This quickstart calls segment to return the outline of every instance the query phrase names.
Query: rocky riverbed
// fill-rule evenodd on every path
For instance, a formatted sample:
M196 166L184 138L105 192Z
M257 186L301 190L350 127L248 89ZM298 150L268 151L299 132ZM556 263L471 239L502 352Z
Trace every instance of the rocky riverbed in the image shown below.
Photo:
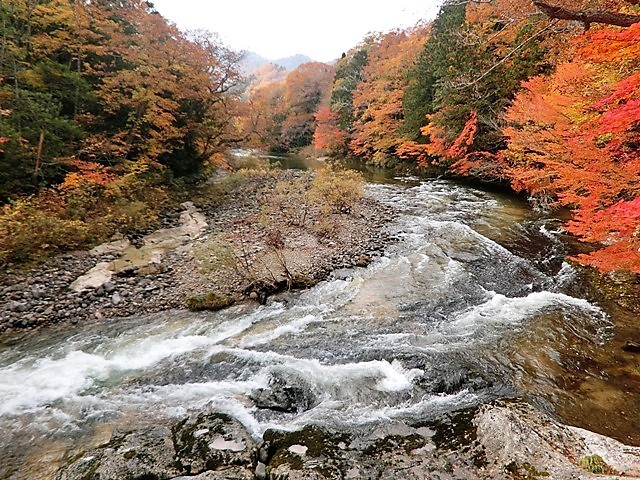
M311 176L301 172L271 170L243 175L241 179L225 176L199 193L195 203L184 204L182 210L164 218L164 228L140 238L114 237L113 241L89 251L66 253L28 270L9 266L0 277L0 333L66 322L74 323L144 314L175 308L184 308L190 298L223 298L228 302L264 300L267 295L283 289L304 286L319 281L338 268L367 263L378 254L386 242L383 226L391 219L392 211L368 196L356 199L345 212L328 212L312 199L304 205L304 222L291 220L301 212L301 205L272 202L275 187L308 188Z
M116 432L107 444L87 452L77 452L59 472L57 480L187 479L210 480L247 480L268 478L273 480L376 479L559 479L633 478L640 475L640 448L627 446L608 438L561 424L524 403L498 401L483 406L453 414L436 422L412 425L400 421L382 422L348 431L332 431L312 425L295 432L268 430L261 440L253 439L238 421L217 412L203 412L171 425L155 426L140 430Z

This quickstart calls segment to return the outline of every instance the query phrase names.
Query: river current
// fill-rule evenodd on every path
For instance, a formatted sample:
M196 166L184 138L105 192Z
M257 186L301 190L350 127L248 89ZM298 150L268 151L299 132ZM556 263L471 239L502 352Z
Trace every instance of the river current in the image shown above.
M238 418L257 439L267 428L296 429L311 423L341 428L394 419L435 419L447 412L503 397L524 397L551 412L566 390L557 380L567 367L567 356L588 358L612 336L612 321L602 308L571 293L576 271L562 260L567 250L553 221L533 213L523 203L498 195L442 180L406 179L396 183L370 185L370 194L399 210L389 230L395 240L368 268L345 269L308 291L289 293L274 297L265 306L241 305L215 313L171 312L77 327L71 332L56 328L31 334L31 338L0 347L0 479L49 478L64 456L107 440L114 429L149 424L210 407ZM265 408L265 392L285 386L292 404L285 408Z

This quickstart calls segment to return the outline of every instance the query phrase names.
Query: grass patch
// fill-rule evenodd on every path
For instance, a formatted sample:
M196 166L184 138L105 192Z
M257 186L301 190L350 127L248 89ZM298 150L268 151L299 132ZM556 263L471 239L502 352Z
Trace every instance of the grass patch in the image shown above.
M582 458L579 463L580 467L589 472L595 474L615 474L614 470L608 465L606 463L601 456L597 455L589 455Z

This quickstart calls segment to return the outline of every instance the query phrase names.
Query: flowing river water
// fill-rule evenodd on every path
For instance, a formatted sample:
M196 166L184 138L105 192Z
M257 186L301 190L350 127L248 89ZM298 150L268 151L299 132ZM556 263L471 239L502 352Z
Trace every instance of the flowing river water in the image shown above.
M562 261L567 248L553 220L537 215L517 200L446 181L408 179L403 182L370 185L369 193L399 210L389 230L395 239L369 267L337 271L330 279L308 290L274 297L265 306L241 305L215 313L166 312L145 317L95 323L73 329L53 328L15 338L0 347L0 479L51 478L64 457L108 440L113 429L145 425L211 406L240 420L257 439L268 427L292 430L311 423L340 428L393 419L435 419L447 412L502 397L522 397L570 422L638 444L638 412L640 369L634 377L624 370L624 385L615 383L617 363L602 360L619 341L610 307L596 304L580 286L578 272ZM292 412L257 407L256 394L272 385L286 385L297 394ZM615 357L631 369L632 360Z

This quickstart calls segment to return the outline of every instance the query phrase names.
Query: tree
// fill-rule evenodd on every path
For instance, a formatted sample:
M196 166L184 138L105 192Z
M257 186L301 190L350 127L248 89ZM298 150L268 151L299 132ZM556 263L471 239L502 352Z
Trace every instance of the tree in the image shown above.
M329 106L321 106L315 114L316 127L314 133L314 147L318 150L327 150L331 152L337 152L344 151L347 135L345 131L340 128L338 124L341 116L338 113L332 112Z
M403 98L405 118L404 133L406 141L399 151L402 157L430 164L437 164L461 174L474 175L493 180L501 180L503 174L495 157L496 153L505 148L501 122L502 113L515 94L522 80L550 69L553 55L549 55L548 23L533 15L530 2L523 0L497 0L479 3L446 2L441 9L415 68L410 74L412 81ZM466 139L464 152L454 146L459 144L462 138ZM468 136L471 118L473 125L473 136Z
M576 53L576 60L559 65L555 73L548 77L537 77L524 84L525 89L516 99L508 112L509 127L504 131L509 139L509 148L505 153L515 188L528 191L535 197L573 208L575 212L573 220L567 224L567 230L587 242L600 242L601 248L589 254L580 255L577 260L597 267L604 271L623 269L640 272L640 215L637 210L640 193L640 130L640 76L638 72L638 44L640 40L640 23L623 30L603 29L586 35Z
M368 62L368 54L369 50L374 43L374 37L371 36L366 39L358 46L348 51L337 63L335 75L331 92L331 107L332 111L337 113L338 117L338 125L340 129L347 133L351 133L354 120L354 113L353 98L354 92L359 83L363 80L362 71Z
M307 146L312 143L315 126L315 114L318 107L328 96L334 75L334 68L326 64L318 62L310 62L301 65L288 75L284 87L284 102L286 115L282 123L281 144L287 149Z
M236 87L241 81L237 66L240 56L222 45L215 35L204 32L185 35L157 14L149 2L141 0L98 1L66 0L6 0L0 4L0 109L11 112L0 121L0 136L7 139L1 155L0 200L11 194L34 193L41 187L54 184L62 180L75 159L112 166L138 162L168 169L175 175L194 173L223 145L238 139L235 120L240 93Z
M368 55L368 63L362 70L363 80L358 83L353 95L354 122L350 143L350 151L354 154L365 158L378 164L383 164L396 155L396 149L402 141L400 132L403 122L402 96L407 84L407 72L412 68L423 45L427 34L427 28L417 27L408 31L392 31L382 36L370 49Z
M274 82L260 86L252 91L247 101L248 108L246 113L243 117L244 125L243 129L246 133L250 145L260 148L272 149L276 150L281 148L282 123L286 115L285 111L284 96L284 83Z

